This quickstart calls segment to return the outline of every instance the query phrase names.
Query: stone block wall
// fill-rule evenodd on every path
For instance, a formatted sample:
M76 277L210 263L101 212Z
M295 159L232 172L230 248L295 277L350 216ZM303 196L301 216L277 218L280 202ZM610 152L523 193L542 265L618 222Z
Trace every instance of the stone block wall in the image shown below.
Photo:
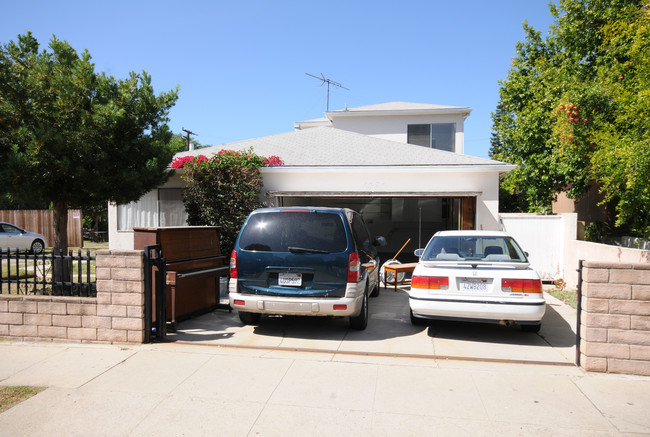
M73 297L26 295L12 295L0 294L0 337L22 341L42 340L49 341L106 343L141 343L144 339L144 286L143 251L131 251L101 250L96 253L96 267L97 297Z
M631 374L650 376L650 264L626 264L585 262L583 266L582 281L580 362L582 367L591 371Z

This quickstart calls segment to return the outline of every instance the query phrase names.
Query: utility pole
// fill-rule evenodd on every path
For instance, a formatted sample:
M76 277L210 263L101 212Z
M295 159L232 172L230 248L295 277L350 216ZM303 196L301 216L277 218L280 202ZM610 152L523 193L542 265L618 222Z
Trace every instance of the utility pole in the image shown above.
M189 151L190 149L190 135L199 135L195 133L194 133L189 130L187 130L183 127L182 129L185 133L186 131L186 150Z
M339 83L331 80L332 79L325 78L323 74L321 72L321 77L320 77L307 73L304 74L322 81L321 86L325 83L327 83L327 112L329 112L329 103L330 85L333 85L342 88L346 90L350 90Z

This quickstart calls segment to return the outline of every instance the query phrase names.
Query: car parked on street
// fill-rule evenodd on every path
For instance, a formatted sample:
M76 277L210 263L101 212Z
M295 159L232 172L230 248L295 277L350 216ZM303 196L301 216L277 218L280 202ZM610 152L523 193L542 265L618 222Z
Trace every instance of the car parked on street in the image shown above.
M415 250L420 259L413 273L411 287L408 292L412 324L421 324L427 319L445 319L467 321L494 322L509 325L517 322L524 331L538 332L545 312L545 304L540 277L529 265L527 255L512 237L505 232L487 231L442 231L435 234L424 249Z
M365 329L368 322L368 298L379 295L379 258L377 254L377 247L386 243L383 237L372 238L361 215L349 209L317 207L287 207L283 208L260 208L251 213L240 230L230 261L229 301L232 308L238 310L241 321L246 324L257 324L262 314L349 317L350 326L355 329Z
M41 234L30 232L15 225L4 222L0 222L0 248L5 249L12 249L27 250L35 254L40 254L48 247L46 238Z

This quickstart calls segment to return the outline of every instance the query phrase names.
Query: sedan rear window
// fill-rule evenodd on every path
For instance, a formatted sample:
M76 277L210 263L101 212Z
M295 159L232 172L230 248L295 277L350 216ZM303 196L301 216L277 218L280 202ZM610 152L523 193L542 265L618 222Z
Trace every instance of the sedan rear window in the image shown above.
M424 261L470 261L475 260L479 261L500 262L528 262L524 253L518 245L511 237L491 236L438 236L433 238L427 246L421 258Z
M283 212L262 213L251 216L241 232L239 245L243 250L304 253L312 252L319 253L334 253L346 251L347 245L347 240L342 217L337 214L325 213L287 211Z

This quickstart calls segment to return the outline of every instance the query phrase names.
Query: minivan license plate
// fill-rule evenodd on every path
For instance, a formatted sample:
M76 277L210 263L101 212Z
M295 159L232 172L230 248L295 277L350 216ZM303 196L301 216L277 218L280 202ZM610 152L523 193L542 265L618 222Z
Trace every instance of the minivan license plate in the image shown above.
M302 274L298 273L279 273L278 284L281 286L302 286Z

